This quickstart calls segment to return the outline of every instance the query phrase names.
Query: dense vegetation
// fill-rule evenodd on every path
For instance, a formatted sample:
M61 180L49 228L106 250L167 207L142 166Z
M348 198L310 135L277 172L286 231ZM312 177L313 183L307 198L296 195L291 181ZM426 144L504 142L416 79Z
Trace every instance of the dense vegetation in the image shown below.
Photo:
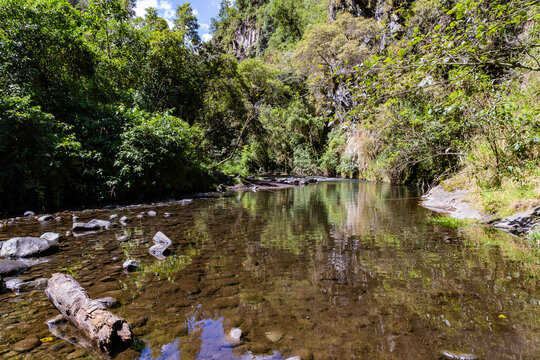
M286 173L348 176L380 181L427 184L453 177L447 186L471 188L487 211L496 211L503 205L525 207L540 203L540 58L540 2L533 0L252 0L222 1L219 14L213 21L214 40L204 44L197 34L198 24L189 3L177 8L173 29L150 8L143 19L135 17L131 0L0 0L0 199L0 211L38 210L107 202L126 202L173 197L214 186L220 174Z

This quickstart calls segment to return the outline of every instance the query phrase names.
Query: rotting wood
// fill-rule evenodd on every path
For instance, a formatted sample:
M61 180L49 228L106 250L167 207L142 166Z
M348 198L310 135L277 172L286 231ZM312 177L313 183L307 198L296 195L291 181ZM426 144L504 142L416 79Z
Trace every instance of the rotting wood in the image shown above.
M110 354L116 354L126 349L131 345L132 339L132 333L129 325L124 319L117 316L106 310L106 308L101 302L91 299L85 290L70 276L65 274L55 273L49 280L45 292L51 302L65 317L85 334L89 339L97 344L100 350Z

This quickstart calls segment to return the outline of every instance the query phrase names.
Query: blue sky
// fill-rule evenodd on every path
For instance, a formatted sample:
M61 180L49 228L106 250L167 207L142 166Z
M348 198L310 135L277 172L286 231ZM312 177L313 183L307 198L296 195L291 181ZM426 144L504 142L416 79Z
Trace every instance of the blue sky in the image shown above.
M173 21L175 11L178 5L188 2L190 3L198 20L200 26L199 33L201 37L205 42L211 39L210 28L211 18L215 17L219 10L221 0L193 0L189 1L175 0L137 0L136 8L135 9L137 16L144 16L146 8L152 7L157 9L159 16L163 18L168 22L170 27L172 27L172 19Z

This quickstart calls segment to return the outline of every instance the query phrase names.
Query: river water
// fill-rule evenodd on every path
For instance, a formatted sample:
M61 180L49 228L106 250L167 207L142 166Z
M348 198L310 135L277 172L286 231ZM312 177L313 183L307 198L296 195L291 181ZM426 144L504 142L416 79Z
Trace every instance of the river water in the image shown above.
M59 253L32 267L18 277L27 280L50 276L55 272L71 273L94 298L114 296L123 305L111 310L131 323L136 340L131 349L119 355L117 359L284 359L293 355L306 359L437 359L443 351L474 354L480 359L540 359L540 323L539 260L520 240L498 231L476 226L453 229L432 221L438 215L419 206L418 191L410 188L353 181L329 181L311 185L271 191L242 192L157 206L143 206L79 212L80 221L107 219L113 214L131 217L129 225L121 229L63 239ZM0 295L0 359L100 359L101 355L50 334L46 320L59 314L41 290L17 295L10 293ZM62 220L41 225L37 221L21 220L0 231L0 241L17 236L38 236L47 231L65 232L71 228L72 213L61 213ZM156 231L163 231L173 242L173 255L161 262L149 255L148 250ZM22 340L52 337L28 352L22 353L13 350L13 346ZM142 263L139 271L129 274L123 273L122 264L129 257ZM242 329L243 339L240 344L232 343L226 335L234 327ZM130 237L125 243L116 240L123 235ZM158 212L154 217L143 214L150 210Z

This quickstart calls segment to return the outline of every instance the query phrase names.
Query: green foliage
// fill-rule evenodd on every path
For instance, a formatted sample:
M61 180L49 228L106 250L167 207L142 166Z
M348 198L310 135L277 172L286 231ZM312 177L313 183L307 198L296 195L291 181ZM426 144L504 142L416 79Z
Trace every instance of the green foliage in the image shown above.
M122 142L118 150L114 164L118 170L118 174L109 184L120 199L143 199L167 196L176 196L189 191L203 190L210 181L208 174L201 169L201 160L194 151L195 135L196 130L181 120L167 113L159 114L150 114L133 108L129 115L132 119L121 136Z
M458 219L449 217L441 216L440 217L436 217L428 218L428 222L435 225L440 226L456 229L461 228L463 227L471 224L471 220L465 219Z

